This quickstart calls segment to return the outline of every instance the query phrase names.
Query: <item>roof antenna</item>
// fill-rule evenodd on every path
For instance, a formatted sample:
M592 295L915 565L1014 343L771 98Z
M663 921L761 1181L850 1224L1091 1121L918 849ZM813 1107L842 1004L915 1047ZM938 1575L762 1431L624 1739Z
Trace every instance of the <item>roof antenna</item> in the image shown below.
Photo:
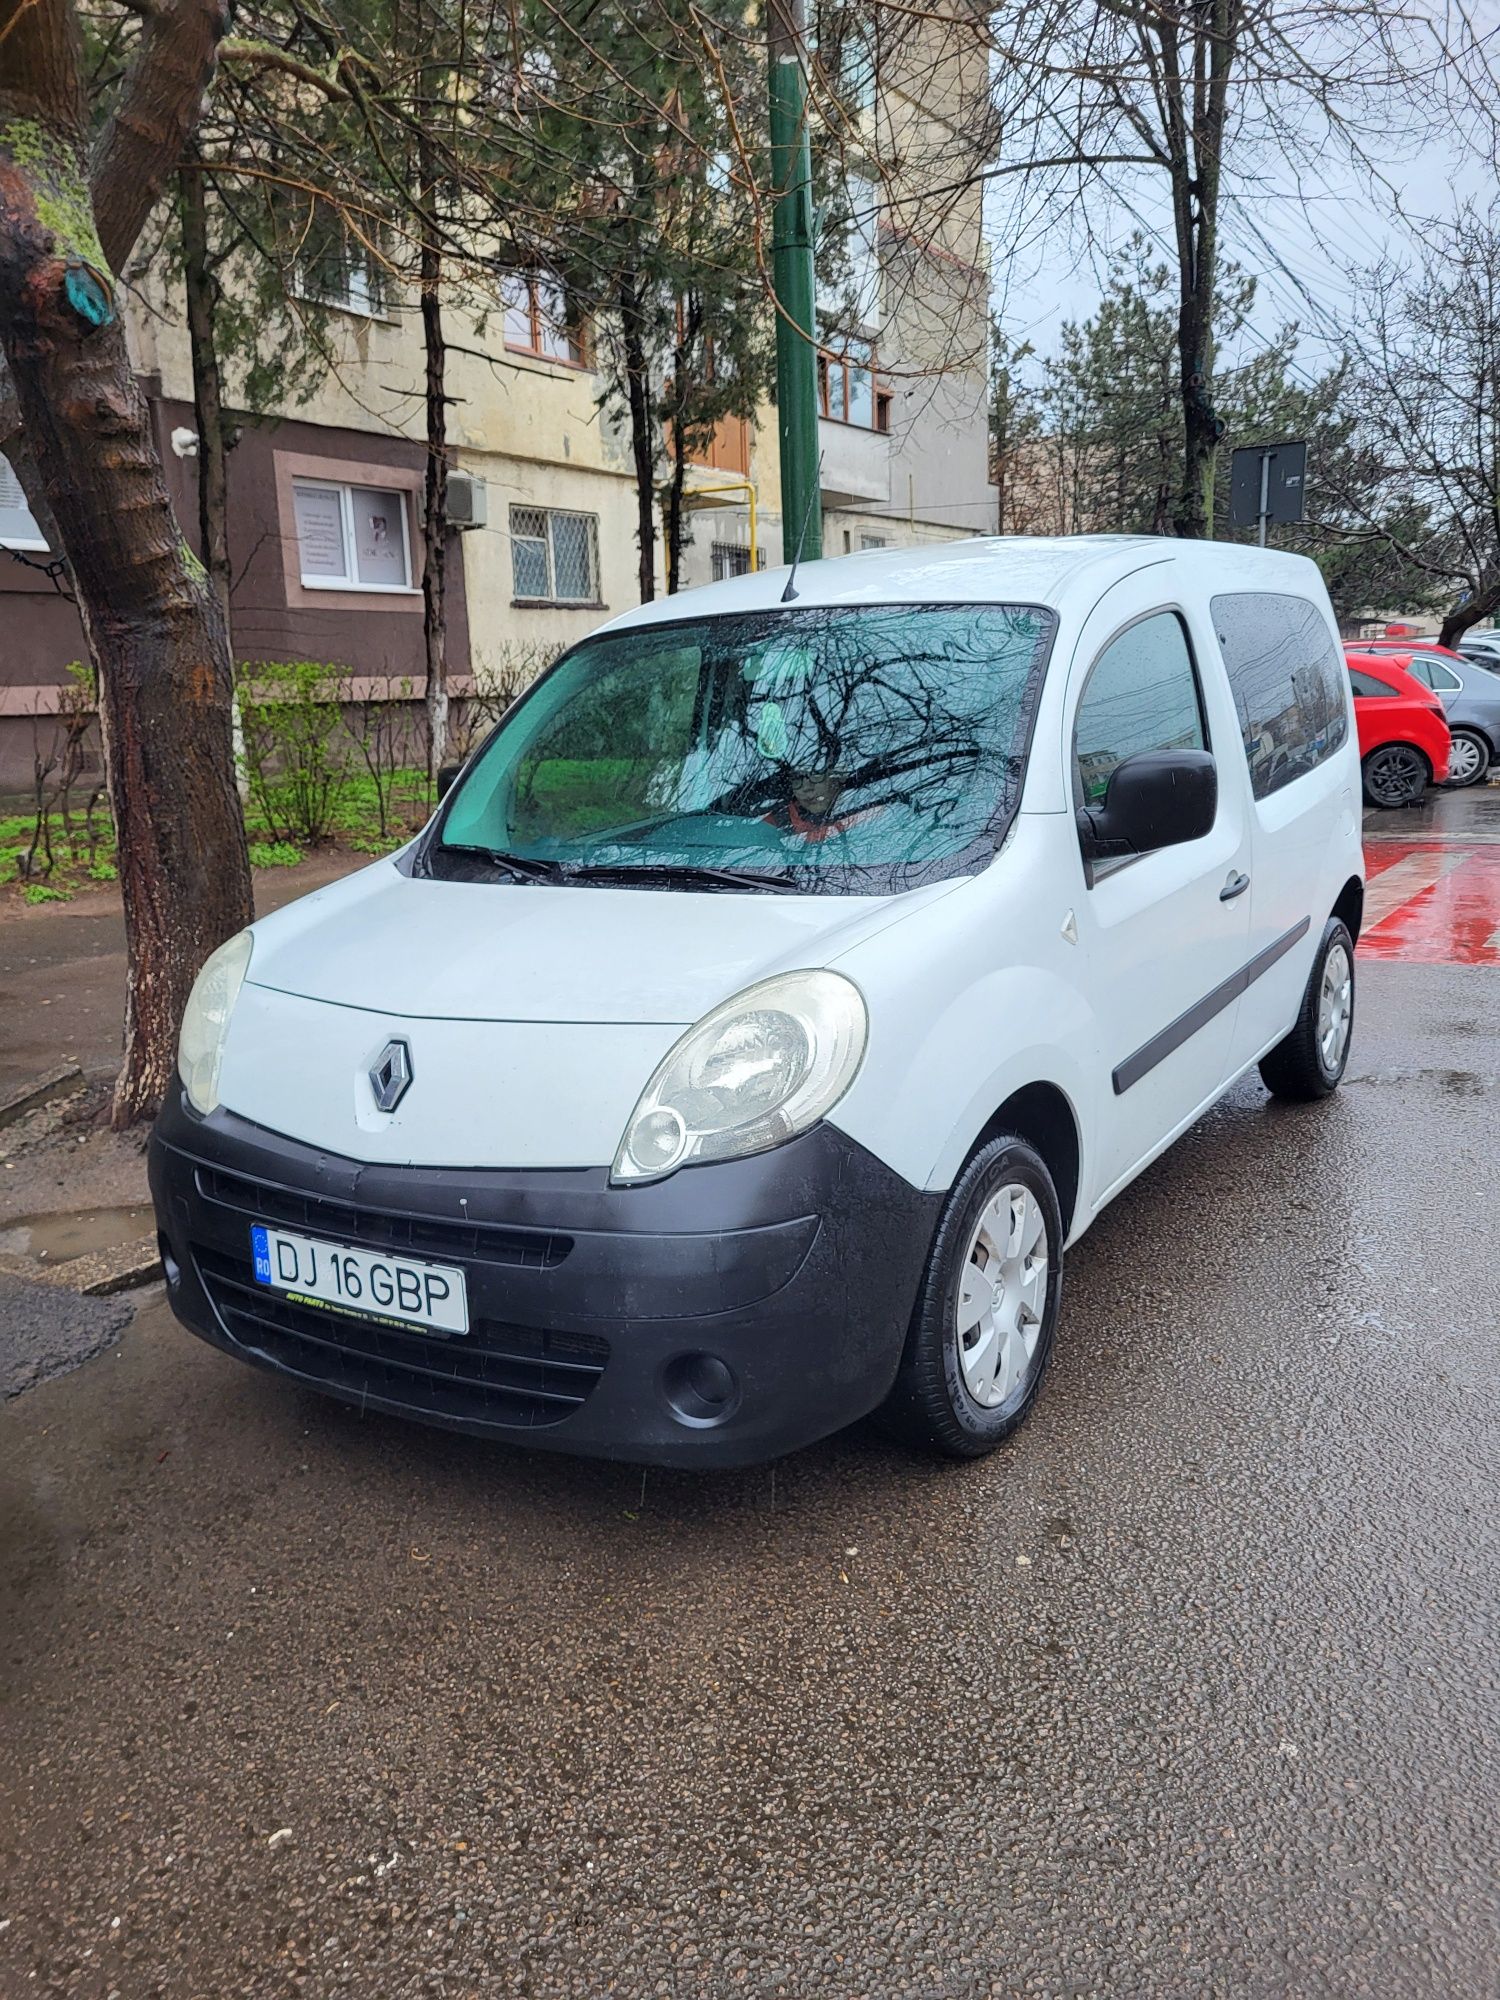
M810 489L789 575L779 601L783 604L795 600L798 595L794 587L796 572L801 559L806 532L809 523L812 506L820 491L823 455L820 450L817 465L817 476L814 484Z

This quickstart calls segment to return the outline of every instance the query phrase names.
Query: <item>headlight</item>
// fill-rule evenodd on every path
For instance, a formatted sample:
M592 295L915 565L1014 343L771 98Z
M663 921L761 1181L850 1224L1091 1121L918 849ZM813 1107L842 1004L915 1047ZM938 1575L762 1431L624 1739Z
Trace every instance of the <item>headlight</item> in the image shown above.
M248 929L235 935L211 954L199 972L186 1005L179 1034L178 1067L191 1104L203 1116L217 1107L220 1069L227 1028L251 959L254 938Z
M755 985L711 1011L670 1049L641 1095L620 1143L610 1178L617 1184L657 1179L686 1164L737 1158L774 1147L814 1124L842 1098L860 1065L868 1031L863 997L849 979L824 969L781 974Z

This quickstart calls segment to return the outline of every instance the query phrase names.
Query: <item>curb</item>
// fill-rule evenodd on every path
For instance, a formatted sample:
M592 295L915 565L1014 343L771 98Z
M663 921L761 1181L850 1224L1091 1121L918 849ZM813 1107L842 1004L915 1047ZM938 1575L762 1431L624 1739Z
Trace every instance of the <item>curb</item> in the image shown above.
M83 1087L84 1079L82 1069L77 1063L67 1063L46 1072L40 1076L0 1091L0 1129L13 1123L31 1111L59 1097L72 1094Z
M94 1297L104 1297L149 1283L161 1275L160 1255L154 1237L79 1256L51 1266L16 1254L0 1254L0 1273L29 1282Z

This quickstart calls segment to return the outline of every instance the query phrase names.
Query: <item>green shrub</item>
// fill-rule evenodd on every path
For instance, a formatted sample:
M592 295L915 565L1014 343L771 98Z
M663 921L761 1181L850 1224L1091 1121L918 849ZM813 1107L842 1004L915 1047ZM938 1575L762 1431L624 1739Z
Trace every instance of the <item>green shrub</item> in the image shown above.
M25 885L22 892L24 901L30 905L37 905L71 900L71 892L65 889L52 887L45 883L33 882Z
M348 776L342 709L346 673L340 667L310 662L245 662L237 671L237 695L243 732L246 773L252 798L273 844L316 842L327 835Z

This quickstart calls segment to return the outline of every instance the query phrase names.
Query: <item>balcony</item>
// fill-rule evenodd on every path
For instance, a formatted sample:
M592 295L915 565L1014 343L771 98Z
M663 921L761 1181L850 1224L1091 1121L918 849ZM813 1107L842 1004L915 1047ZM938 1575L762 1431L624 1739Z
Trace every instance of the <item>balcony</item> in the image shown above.
M822 461L820 484L823 503L834 506L854 506L890 502L890 437L887 433L820 416L817 433Z

